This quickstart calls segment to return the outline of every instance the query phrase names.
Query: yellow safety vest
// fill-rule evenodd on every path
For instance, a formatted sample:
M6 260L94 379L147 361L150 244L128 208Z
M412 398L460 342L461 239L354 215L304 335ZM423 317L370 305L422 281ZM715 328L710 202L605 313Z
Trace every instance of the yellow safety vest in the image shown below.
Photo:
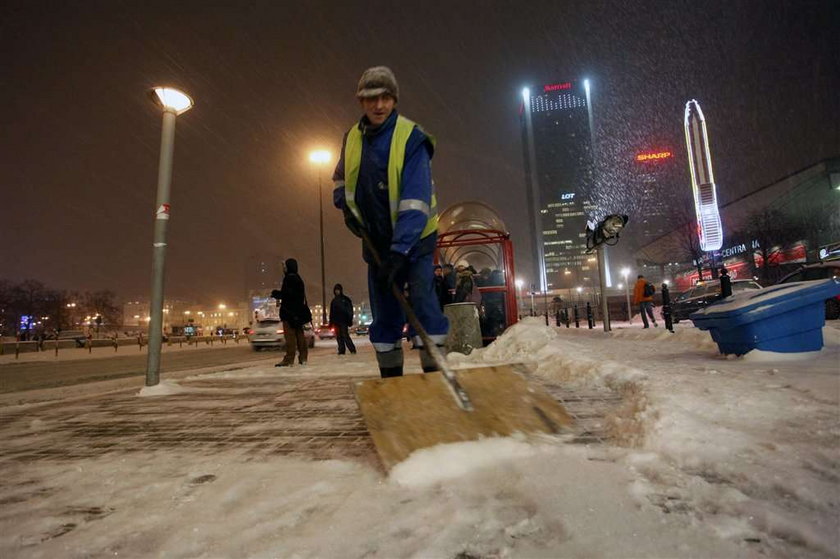
M401 176L404 165L406 145L416 123L398 114L392 137L387 171L388 175L388 192L392 227L395 226L401 194ZM364 225L362 217L355 200L355 194L361 162L363 139L362 131L355 125L348 131L344 153L345 177L345 197L346 203L356 218ZM421 234L422 239L437 231L438 221L436 198L433 187L430 210L426 225ZM434 147L435 141L432 136L426 134Z

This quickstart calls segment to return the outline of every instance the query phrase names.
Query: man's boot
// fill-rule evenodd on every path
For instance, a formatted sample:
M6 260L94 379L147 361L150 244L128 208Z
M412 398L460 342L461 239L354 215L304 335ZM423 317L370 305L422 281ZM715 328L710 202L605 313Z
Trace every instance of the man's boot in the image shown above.
M421 366L424 373L439 371L440 367L432 356L431 353L426 350L425 347L420 347L420 354ZM438 345L437 347L443 355L444 352L444 346Z
M403 352L401 348L397 348L386 352L376 352L376 356L380 371L381 378L399 377L403 375Z

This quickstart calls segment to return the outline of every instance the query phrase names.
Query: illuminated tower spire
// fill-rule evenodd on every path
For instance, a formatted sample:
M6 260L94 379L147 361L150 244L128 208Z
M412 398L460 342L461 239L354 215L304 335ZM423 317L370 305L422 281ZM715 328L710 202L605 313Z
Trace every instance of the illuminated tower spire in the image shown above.
M699 104L695 99L686 103L684 121L686 141L693 193L697 218L700 247L703 251L713 251L721 248L723 241L723 235L717 200L705 119Z

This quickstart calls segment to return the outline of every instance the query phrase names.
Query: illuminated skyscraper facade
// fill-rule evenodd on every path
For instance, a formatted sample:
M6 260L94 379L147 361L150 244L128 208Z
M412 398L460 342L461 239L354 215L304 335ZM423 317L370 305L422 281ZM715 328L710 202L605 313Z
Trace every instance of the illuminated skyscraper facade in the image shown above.
M583 80L543 85L540 91L523 90L523 104L520 112L529 210L532 228L532 243L535 261L534 282L540 289L564 289L598 282L597 266L594 256L585 254L585 227L594 210L594 161L592 143L592 115L588 83Z

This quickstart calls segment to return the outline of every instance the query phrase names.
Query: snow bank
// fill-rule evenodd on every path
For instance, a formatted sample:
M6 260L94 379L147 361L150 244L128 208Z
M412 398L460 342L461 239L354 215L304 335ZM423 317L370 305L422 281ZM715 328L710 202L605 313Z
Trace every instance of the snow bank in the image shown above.
M195 389L186 388L172 381L161 381L160 383L154 386L145 386L139 391L138 396L145 397L166 396L194 391Z

